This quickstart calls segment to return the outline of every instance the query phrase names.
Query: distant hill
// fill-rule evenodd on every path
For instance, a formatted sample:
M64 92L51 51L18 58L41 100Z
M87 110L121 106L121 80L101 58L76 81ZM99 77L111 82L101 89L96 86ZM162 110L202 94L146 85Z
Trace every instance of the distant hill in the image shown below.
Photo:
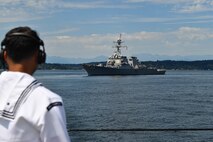
M174 56L162 55L146 54L138 54L134 55L134 56L138 57L139 60L144 61L151 61L164 60L168 60L183 61L190 61L205 60L213 60L213 55L196 55L182 56L178 55Z
M53 63L68 64L78 64L92 62L97 62L106 61L108 57L104 56L100 56L93 58L68 58L56 56L48 56L47 59L47 63Z

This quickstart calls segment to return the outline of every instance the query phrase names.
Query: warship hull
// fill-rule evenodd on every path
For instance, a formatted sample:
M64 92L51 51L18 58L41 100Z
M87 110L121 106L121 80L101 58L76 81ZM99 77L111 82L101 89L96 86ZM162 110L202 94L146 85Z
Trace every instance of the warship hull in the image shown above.
M166 71L165 70L157 69L142 68L140 69L130 69L120 68L116 68L101 66L85 64L83 64L83 67L87 72L89 76L99 76L116 75L164 75Z

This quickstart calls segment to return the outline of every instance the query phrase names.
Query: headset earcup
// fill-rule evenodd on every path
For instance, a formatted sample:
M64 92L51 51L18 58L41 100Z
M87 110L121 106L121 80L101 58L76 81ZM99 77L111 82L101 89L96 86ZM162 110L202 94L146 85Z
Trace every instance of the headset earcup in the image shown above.
M1 42L1 46L0 57L0 61L4 67L5 64L4 55L5 48L4 50L3 46L5 46L6 42L6 36Z
M46 59L46 53L40 49L39 48L38 57L38 64L40 64L45 63Z
M4 56L4 51L5 50L1 49L0 54L0 61L3 65L5 63Z

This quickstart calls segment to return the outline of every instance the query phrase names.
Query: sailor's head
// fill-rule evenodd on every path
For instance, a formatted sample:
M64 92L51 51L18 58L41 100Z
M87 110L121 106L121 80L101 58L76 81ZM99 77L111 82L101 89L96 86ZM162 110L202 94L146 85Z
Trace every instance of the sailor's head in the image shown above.
M44 63L46 58L46 55L43 42L38 35L36 31L31 29L30 27L17 27L13 29L12 29L6 33L5 37L1 43L1 60L4 64L5 61L8 65L8 61L11 60L12 62L17 64L30 59L35 56L38 65L39 64ZM40 49L41 46L44 49Z

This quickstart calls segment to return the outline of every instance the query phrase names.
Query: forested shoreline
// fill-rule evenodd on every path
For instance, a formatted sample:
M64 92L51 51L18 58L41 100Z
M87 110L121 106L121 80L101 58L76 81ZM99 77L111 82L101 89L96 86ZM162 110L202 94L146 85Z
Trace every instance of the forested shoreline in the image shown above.
M145 61L141 63L149 67L155 67L170 70L213 70L213 60L209 60L191 61L178 61L167 60L163 61ZM60 70L79 70L83 69L82 64L65 64L51 63L47 63L45 64L39 65L38 69L43 70L55 70L53 69ZM100 63L104 64L107 62L93 62L87 64L96 64ZM2 68L2 65L0 65L0 68Z

